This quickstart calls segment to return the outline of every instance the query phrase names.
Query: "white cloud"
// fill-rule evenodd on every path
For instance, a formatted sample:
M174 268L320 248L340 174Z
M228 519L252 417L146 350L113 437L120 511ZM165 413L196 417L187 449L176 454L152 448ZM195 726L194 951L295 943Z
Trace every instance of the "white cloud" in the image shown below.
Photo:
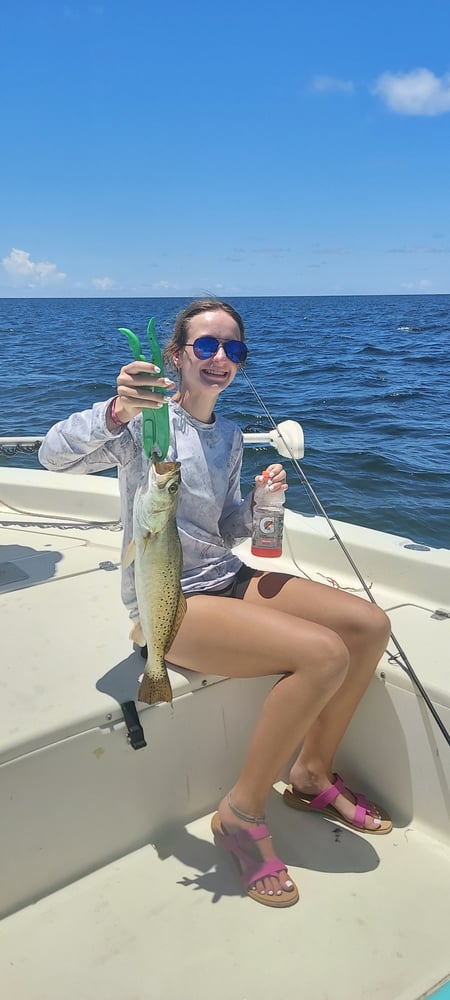
M15 283L24 284L30 287L50 285L60 282L66 278L66 274L62 272L58 272L55 264L48 262L33 262L30 258L30 253L23 250L13 248L8 256L2 258L2 264L5 270Z
M418 68L407 73L383 73L377 80L373 89L373 93L380 97L387 105L390 110L400 114L412 115L435 116L450 111L450 73L446 73L440 78L426 68Z
M354 85L352 81L347 81L324 75L320 75L314 77L310 85L310 90L314 93L328 93L332 92L350 95L354 93Z
M432 285L431 281L427 279L419 279L418 281L414 281L402 282L401 287L408 291L414 291L425 292L431 289Z
M114 287L114 283L112 279L108 277L104 277L102 278L96 278L92 279L92 284L97 290L104 291L110 290Z

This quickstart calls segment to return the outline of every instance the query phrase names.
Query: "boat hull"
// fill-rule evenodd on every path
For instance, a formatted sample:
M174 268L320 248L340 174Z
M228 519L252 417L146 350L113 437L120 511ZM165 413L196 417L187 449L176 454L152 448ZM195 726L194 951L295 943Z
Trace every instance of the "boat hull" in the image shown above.
M121 538L116 480L0 469L0 523L2 675L3 696L0 708L1 887L0 978L9 996L31 1000L59 1000L62 975L67 1000L92 1000L102 993L112 998L180 996L201 1000L211 989L203 969L206 955L219 1000L237 997L321 998L415 1000L449 976L448 929L450 922L450 751L409 677L388 649L342 743L336 763L348 782L379 802L392 813L395 829L389 837L370 839L319 816L299 814L283 806L284 773L268 801L268 817L277 849L300 884L301 902L281 916L242 898L235 874L218 856L209 829L209 818L220 797L236 778L264 697L275 679L231 680L170 668L174 705L137 706L147 745L135 751L129 742L121 704L136 697L143 659L129 644L127 616L120 603L119 571ZM446 725L450 727L449 620L443 612L450 593L450 552L409 549L407 540L340 523L339 530L380 603L389 612L396 633ZM324 520L286 512L285 548L278 566L333 586L359 588ZM252 563L248 544L237 551ZM433 913L433 934L426 932L429 913Z

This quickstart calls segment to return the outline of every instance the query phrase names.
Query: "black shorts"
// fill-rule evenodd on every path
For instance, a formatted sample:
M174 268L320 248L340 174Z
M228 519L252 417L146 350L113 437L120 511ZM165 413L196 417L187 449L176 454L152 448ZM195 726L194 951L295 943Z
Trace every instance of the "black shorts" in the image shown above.
M199 591L185 595L187 599L194 596L198 596L198 594L203 594L209 596L231 597L237 599L242 599L252 578L256 575L259 575L260 571L254 569L244 564L243 563L239 570L231 581L226 587L219 590L207 590Z

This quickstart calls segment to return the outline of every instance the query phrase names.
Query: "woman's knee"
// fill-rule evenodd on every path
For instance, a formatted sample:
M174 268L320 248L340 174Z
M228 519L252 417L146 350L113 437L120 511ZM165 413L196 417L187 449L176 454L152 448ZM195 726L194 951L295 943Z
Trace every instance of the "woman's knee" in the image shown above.
M391 623L386 613L376 604L366 602L362 602L362 607L359 618L356 624L357 629L367 644L379 646L384 648L388 642L391 630Z
M327 629L323 630L316 644L311 668L314 672L314 678L321 686L329 688L336 689L343 683L348 671L350 659L350 655L346 645L337 633Z

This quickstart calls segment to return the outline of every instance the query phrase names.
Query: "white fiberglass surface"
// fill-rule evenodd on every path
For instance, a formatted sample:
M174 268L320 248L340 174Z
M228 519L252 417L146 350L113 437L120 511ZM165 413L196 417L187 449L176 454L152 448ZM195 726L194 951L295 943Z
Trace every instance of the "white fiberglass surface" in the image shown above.
M300 887L300 902L290 909L275 912L241 896L235 869L213 844L207 816L173 831L172 835L118 861L3 921L0 925L0 977L5 994L17 1000L60 1000L63 982L65 1000L97 1000L100 995L112 1000L140 1000L145 997L194 1000L239 998L243 1000L297 999L370 1000L416 1000L444 980L449 971L448 928L450 924L450 856L444 847L410 829L395 830L391 836L370 838L339 827L324 818L299 814L284 807L279 789L274 790L267 814L277 848Z

